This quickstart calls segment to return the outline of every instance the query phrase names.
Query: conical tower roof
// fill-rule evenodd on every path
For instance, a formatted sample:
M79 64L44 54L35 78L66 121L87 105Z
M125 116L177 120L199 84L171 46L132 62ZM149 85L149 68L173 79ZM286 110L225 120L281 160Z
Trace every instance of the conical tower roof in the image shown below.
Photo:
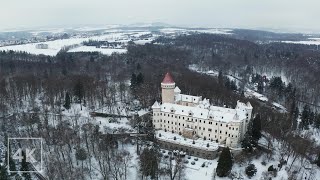
M164 84L170 84L175 83L170 73L168 72L167 72L162 82Z

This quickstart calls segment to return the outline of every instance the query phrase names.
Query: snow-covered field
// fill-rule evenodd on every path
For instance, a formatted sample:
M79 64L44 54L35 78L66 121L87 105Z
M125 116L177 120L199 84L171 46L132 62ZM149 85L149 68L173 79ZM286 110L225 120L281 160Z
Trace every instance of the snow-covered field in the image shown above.
M92 40L96 40L113 42L117 41L118 42L123 42L125 43L131 40L131 38L137 38L142 35L149 34L149 31L141 31L139 32L135 32L127 33L119 32L109 33L97 36L87 37L78 37L80 38L73 37L69 39L63 39L38 43L34 43L19 45L8 46L0 47L0 51L3 50L24 51L33 54L38 54L36 55L42 54L51 56L55 56L62 48L67 46L76 45L80 46L74 49L71 49L70 52L92 52L96 51L105 54L109 55L114 52L121 53L125 53L127 49L104 49L92 47L81 46L81 43L85 41ZM140 40L140 39L133 41L138 44L144 44L152 41L154 38L148 38L147 40L145 39ZM48 44L48 49L37 49L36 46L38 44Z
M127 51L127 49L120 49L104 48L97 48L93 46L79 46L81 47L77 47L70 50L67 52L101 52L103 54L107 55L111 55L113 53L126 53Z
M313 45L320 45L320 38L309 38L309 40L305 41L280 41L283 43L289 43L298 44Z

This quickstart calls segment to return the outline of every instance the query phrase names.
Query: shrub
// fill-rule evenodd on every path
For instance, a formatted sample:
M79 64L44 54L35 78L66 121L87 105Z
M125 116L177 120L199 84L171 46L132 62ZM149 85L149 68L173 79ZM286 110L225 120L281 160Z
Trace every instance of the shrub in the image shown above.
M195 144L195 141L193 140L192 144Z
M176 140L176 137L174 135L174 140Z
M275 169L274 170L273 165L272 165L268 167L268 171L274 171Z
M159 137L161 137L161 133L159 133Z
M209 143L207 143L207 147L209 147Z

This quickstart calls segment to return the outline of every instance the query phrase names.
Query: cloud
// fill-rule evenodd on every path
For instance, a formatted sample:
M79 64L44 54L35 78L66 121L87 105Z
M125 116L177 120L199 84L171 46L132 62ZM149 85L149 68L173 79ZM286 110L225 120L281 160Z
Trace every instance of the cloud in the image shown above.
M5 0L1 2L0 11L0 28L32 27L43 26L69 25L86 24L127 24L141 22L151 22L160 21L177 25L221 27L256 28L280 28L307 29L320 30L320 24L313 21L320 15L320 11L316 8L320 7L320 3L316 0L212 0L53 0L29 0L25 1L19 0Z

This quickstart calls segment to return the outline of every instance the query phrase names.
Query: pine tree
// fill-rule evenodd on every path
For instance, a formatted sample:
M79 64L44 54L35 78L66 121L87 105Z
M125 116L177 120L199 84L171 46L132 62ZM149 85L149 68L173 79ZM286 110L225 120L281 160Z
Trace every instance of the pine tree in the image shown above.
M150 148L145 148L141 154L140 155L140 169L141 173L145 176L149 176L152 178L150 179L155 179L155 178L157 174L159 164L158 151L154 148L148 149Z
M232 159L230 151L228 147L226 148L224 148L221 153L219 158L218 163L216 170L218 176L220 177L224 177L228 176L232 169Z
M84 148L81 148L77 150L76 153L76 159L81 161L82 163L82 170L83 168L83 161L87 159L87 154Z
M21 167L20 170L23 171L29 171L29 164L30 163L26 162L26 156L24 152L22 150L22 154L23 158L21 163ZM30 173L26 172L23 172L22 175L25 179L26 180L30 180L32 179Z
M75 86L74 89L74 95L78 98L80 102L81 109L82 111L82 100L84 96L84 89L83 85L81 81L78 81Z
M143 73L139 73L137 77L137 84L139 85L143 83L144 82L144 78L142 74Z
M320 166L320 153L319 151L317 162L316 163L319 168Z
M64 106L66 109L70 109L71 98L70 97L69 93L67 92L65 96L65 101Z
M255 141L258 141L261 137L261 118L259 114L258 115L257 114L253 120L252 125L252 136Z
M310 109L308 105L305 105L302 112L301 117L301 121L300 128L304 129L308 129L309 124L310 126L310 122L311 114Z
M7 170L5 166L0 166L0 180L9 180L9 176Z
M133 89L134 89L137 84L137 78L135 73L133 73L131 77L131 82L130 80L131 84L130 86L132 90Z

